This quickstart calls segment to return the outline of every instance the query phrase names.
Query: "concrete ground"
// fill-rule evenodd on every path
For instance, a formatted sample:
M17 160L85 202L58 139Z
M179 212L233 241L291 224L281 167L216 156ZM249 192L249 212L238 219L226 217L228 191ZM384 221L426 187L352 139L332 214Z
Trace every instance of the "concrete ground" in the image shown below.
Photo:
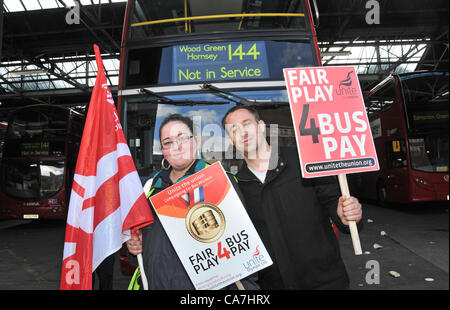
M426 205L383 208L370 204L364 204L363 211L365 224L360 236L363 252L367 253L360 256L354 256L350 235L340 235L341 252L351 280L350 289L356 290L449 290L449 227L448 206L434 206ZM0 224L0 290L55 290L59 288L65 228L65 221L2 220ZM114 290L127 290L130 276L121 275L118 256L115 257ZM389 274L389 270L397 272L400 276L396 278ZM378 249L374 249L374 244L381 245Z
M363 204L364 227L360 234L362 249L366 254L355 256L350 236L341 234L341 253L351 280L351 289L356 290L449 290L449 226L448 205L431 205L427 204L398 206L384 208L370 204ZM371 271L378 262L379 269L379 284L375 283L376 278ZM388 272L396 271L401 276L395 277Z

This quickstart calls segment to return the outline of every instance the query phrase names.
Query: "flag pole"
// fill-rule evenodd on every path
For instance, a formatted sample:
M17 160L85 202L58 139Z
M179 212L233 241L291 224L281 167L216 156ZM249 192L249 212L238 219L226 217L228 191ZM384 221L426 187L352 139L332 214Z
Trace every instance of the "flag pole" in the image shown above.
M362 251L358 232L357 226L355 221L349 221L349 226L355 255L361 255ZM339 174L338 177L339 183L341 190L342 195L346 198L350 197L350 194L346 176L346 174Z
M141 279L143 284L144 290L148 290L148 284L147 277L146 277L143 265L143 258L141 253L139 254L137 254L137 258L141 275Z

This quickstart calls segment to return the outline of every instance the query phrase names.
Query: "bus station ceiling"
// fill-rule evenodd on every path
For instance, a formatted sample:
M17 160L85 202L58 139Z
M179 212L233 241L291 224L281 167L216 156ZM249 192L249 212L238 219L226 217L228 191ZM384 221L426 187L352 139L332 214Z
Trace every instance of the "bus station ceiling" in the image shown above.
M84 106L88 103L97 72L92 45L97 44L101 49L108 80L114 94L117 90L121 39L126 1L122 0L0 0L3 4L3 24L0 33L0 120L4 119L10 110L17 106L34 103L48 103L73 106ZM425 1L421 0L378 0L380 8L380 24L367 24L366 17L372 7L366 8L368 1L354 0L316 0L319 14L317 34L323 65L356 65L363 91L367 91L391 73L439 69L448 70L448 13L448 0ZM80 24L67 24L66 18L69 11L75 4L79 1ZM204 7L198 4L205 3L209 6L209 1L195 0L197 6L190 9L204 13ZM245 0L223 1L236 6Z

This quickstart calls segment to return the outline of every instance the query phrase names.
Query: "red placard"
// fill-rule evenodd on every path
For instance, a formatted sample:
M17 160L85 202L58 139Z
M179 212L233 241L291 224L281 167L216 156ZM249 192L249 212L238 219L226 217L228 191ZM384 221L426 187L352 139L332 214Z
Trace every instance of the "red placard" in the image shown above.
M368 120L360 87L355 68L351 66L331 67L284 68L284 74L290 105L303 177L308 178L379 170L378 160Z

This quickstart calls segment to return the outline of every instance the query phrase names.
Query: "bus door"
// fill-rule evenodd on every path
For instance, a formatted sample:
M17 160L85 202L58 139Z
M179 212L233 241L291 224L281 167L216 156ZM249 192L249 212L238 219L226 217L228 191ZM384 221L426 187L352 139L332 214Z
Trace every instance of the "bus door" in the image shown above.
M407 160L407 155L405 139L401 137L395 137L387 140L385 143L386 157L387 167L388 169L386 177L386 184L390 200L395 201L402 201L408 194L408 182L404 181L408 179ZM378 188L378 195L384 195L383 188ZM380 196L379 196L380 200L382 201Z

